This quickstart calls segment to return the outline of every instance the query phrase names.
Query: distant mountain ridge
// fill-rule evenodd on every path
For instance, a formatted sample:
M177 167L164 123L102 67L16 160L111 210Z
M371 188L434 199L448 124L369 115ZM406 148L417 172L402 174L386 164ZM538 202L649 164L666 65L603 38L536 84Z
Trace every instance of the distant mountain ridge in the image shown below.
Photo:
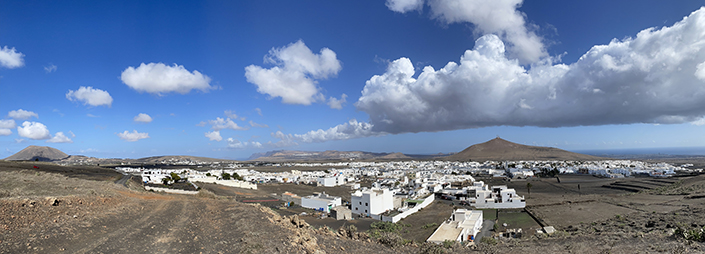
M307 161L330 160L344 160L348 159L363 160L379 158L391 154L389 153L378 153L359 151L340 151L330 150L321 152L319 151L306 151L284 150L277 150L264 153L253 154L248 160L254 161L273 162L296 161Z
M64 159L70 157L66 153L54 148L43 146L37 146L31 145L13 155L6 158L3 160L22 161L32 161L36 160L43 161L51 161Z
M531 146L514 143L498 137L487 142L473 145L456 154L446 157L444 159L466 161L466 160L479 161L507 161L530 160L571 160L575 161L598 160L606 159L604 158L571 152L556 148L549 147Z
M148 157L136 159L114 158L98 158L79 155L69 155L55 148L43 146L34 146L32 145L4 159L4 160L19 161L32 161L36 160L43 161L49 161L63 163L113 164L119 164L124 163L137 165L138 164L166 164L173 163L196 162L230 162L236 160L210 158L206 157L188 156L181 155L157 156Z

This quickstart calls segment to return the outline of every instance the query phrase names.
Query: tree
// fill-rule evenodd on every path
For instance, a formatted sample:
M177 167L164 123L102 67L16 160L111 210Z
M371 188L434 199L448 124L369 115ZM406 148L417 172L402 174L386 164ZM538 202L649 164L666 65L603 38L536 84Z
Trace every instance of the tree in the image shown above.
M175 182L179 181L180 179L181 181L181 178L177 173L173 172L171 174L170 172L171 179Z
M167 176L163 178L162 181L164 185L169 185L169 182L173 179L169 176Z
M527 190L530 197L530 191L532 187L532 185L529 181L526 186L527 186Z
M228 173L224 173L226 172L222 173L222 175L221 175L223 180L231 180L231 175Z

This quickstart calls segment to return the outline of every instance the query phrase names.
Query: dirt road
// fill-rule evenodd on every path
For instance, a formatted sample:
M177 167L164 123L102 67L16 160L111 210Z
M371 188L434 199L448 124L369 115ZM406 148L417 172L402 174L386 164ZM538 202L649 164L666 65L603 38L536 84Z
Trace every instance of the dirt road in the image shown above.
M336 237L333 232L313 233L315 229L287 227L286 223L273 221L274 215L262 206L237 202L226 198L208 198L183 195L172 195L133 191L115 184L118 188L110 195L68 196L48 199L39 197L0 199L0 253L312 253L319 249L331 254L349 250L374 253L394 251L386 246L367 242L357 242L349 239ZM394 252L410 252L403 249Z

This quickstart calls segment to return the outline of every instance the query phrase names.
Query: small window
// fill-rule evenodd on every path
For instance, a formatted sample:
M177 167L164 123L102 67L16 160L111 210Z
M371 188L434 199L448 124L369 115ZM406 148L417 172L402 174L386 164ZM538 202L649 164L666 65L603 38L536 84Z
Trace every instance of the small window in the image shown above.
M360 206L362 203L363 202L359 202Z
M365 203L365 206L368 206L368 203Z
M358 209L356 206L355 210L357 211Z

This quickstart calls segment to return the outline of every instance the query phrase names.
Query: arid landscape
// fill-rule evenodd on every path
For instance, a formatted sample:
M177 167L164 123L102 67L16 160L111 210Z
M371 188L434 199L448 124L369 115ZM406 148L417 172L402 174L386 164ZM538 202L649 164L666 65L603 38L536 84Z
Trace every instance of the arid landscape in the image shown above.
M441 246L422 242L434 231L432 226L444 221L457 203L453 204L440 200L416 214L399 222L400 230L380 238L370 237L370 219L354 220L348 223L330 224L331 220L297 215L296 210L279 210L276 202L259 204L247 201L269 198L285 189L300 195L308 195L320 189L342 196L348 191L344 189L278 184L262 184L257 191L214 185L204 185L197 196L165 194L143 191L139 179L133 178L124 185L114 183L123 176L109 169L85 166L64 167L42 162L19 162L1 161L0 166L0 252L7 253L219 253L441 253L481 252L486 253L632 253L636 252L659 253L697 253L705 251L704 243L684 238L683 233L705 227L705 176L700 175L658 179L643 177L612 179L583 175L561 175L557 178L536 178L522 181L484 180L508 185L527 197L527 210L541 222L555 227L558 231L550 236L534 233L539 226L537 221L523 219L522 212L499 212L497 231L506 228L522 228L525 233L521 238L502 238L492 241L483 241L471 247L457 245ZM631 186L632 190L610 188L604 186ZM493 217L492 211L486 211L488 218ZM530 195L526 183L532 184Z

